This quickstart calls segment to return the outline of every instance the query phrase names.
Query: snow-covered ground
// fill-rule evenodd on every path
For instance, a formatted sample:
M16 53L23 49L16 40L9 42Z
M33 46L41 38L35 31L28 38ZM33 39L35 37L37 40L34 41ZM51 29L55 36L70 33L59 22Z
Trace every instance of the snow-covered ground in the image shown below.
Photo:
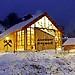
M66 54L55 54L55 51L51 50L43 50L45 51L35 52L26 52L10 53L0 53L0 75L75 75L75 54L70 54L72 53Z

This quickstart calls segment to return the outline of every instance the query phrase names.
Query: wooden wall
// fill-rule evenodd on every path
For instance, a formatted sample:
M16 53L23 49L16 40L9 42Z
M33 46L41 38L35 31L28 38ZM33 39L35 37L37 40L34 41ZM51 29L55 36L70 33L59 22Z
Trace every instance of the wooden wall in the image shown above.
M56 30L55 32L55 36L56 48L57 50L61 50L62 48L62 33L60 31Z
M36 50L42 50L55 49L55 37L49 34L50 33L43 32L43 31L36 28L35 29L35 46Z
M14 51L14 48L15 48L14 40L15 41L15 32L11 33L9 35L6 36L4 38L0 39L0 52L7 52L8 50L10 52ZM12 47L11 47L8 45L8 49L7 46L5 46L7 43L4 43L4 40L6 40L6 37L9 37L9 40L11 40L12 41L12 43L9 43ZM5 47L4 47L5 46Z
M75 45L65 45L64 48L64 50L70 50L75 49Z

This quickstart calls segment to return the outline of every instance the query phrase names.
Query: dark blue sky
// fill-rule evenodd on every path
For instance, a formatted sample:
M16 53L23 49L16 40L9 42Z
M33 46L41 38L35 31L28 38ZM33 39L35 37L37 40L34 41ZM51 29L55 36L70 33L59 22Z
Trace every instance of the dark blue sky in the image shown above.
M65 26L65 30L71 30L75 29L75 0L0 0L0 19L3 20L8 14L12 12L16 12L20 17L24 17L22 16L29 13L34 14L38 11L41 12L48 12L51 17L52 17L55 22L61 26L61 25Z

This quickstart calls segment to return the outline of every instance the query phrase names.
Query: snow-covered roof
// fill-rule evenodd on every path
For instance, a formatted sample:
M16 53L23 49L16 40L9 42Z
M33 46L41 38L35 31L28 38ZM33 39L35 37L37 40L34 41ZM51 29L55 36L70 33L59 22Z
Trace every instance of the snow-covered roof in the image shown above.
M37 13L36 15L32 15L34 16L30 19L26 21L24 21L20 23L16 24L1 34L0 35L0 39L12 32L18 30L22 28L35 19L42 14L44 13Z
M75 38L68 38L63 45L63 46L66 45L75 45Z

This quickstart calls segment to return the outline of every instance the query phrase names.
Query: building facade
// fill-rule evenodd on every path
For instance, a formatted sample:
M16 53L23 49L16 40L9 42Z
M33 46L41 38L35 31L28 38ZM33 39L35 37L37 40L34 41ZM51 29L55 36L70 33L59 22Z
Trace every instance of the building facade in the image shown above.
M75 50L75 38L68 38L63 45L65 51L68 50L66 51Z
M1 52L10 51L33 51L37 50L36 51L52 49L60 50L62 47L62 36L63 32L62 30L53 20L48 14L49 13L44 12L46 13L44 13L34 16L30 19L24 22L20 23L16 25L15 25L0 35L0 50Z

